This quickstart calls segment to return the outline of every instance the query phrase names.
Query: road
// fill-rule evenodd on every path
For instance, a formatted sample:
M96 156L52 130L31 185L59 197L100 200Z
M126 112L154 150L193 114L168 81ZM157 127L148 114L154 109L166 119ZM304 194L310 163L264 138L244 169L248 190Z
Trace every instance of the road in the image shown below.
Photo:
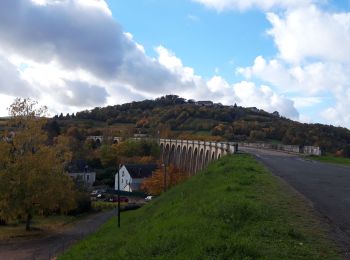
M61 253L74 243L80 240L89 234L97 230L97 229L114 215L116 215L116 211L109 211L92 215L76 223L72 228L64 230L62 232L41 238L23 241L0 243L0 259L13 260L21 259L20 260L54 259L55 256Z
M299 156L275 151L264 150L260 150L249 148L240 148L240 151L248 152L252 154L276 175L283 179L291 186L305 197L321 215L327 219L333 230L332 232L335 238L340 244L347 254L350 252L350 167L319 162L306 159Z

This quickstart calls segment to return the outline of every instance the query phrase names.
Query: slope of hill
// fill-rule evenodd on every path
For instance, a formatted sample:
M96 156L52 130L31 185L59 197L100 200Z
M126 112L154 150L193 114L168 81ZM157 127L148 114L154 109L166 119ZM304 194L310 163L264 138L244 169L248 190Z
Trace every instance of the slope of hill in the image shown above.
M137 211L123 213L121 226L119 230L114 218L106 224L95 234L80 242L59 259L206 259L341 259L334 244L327 237L326 227L322 225L310 207L297 195L248 155L235 155L225 157L211 165L204 171L169 191Z
M67 128L73 125L87 129L86 134L103 135L108 128L111 134L118 135L131 135L135 133L144 133L156 137L170 137L193 138L192 134L201 139L208 139L210 135L223 140L236 141L248 140L253 141L264 141L298 145L312 145L319 146L327 152L334 153L342 149L347 149L350 143L350 130L344 128L318 124L304 124L279 116L278 112L270 113L254 108L246 108L234 106L224 106L220 104L198 103L192 100L187 101L175 95L170 95L154 100L147 100L119 105L93 109L89 111L82 111L73 116L55 116L61 127Z

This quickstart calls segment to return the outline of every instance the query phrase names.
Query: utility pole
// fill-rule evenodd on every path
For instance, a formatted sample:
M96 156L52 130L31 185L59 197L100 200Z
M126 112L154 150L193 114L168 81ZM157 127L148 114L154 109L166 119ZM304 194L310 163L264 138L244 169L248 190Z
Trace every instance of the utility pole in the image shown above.
M118 228L120 228L120 172L121 166L119 163L118 176Z

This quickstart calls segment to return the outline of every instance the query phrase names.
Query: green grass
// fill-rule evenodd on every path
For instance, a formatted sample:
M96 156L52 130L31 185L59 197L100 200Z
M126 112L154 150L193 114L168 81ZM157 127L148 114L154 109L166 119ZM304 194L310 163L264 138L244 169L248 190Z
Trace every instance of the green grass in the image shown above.
M305 203L303 199L270 173L250 156L242 155L227 156L212 164L204 171L182 184L172 189L137 211L122 213L121 229L117 228L115 218L106 223L99 231L80 242L63 255L59 259L270 259L341 259L338 250L332 241L328 238L327 227L316 217L312 209Z
M327 155L323 156L310 156L307 158L314 160L322 162L338 164L342 165L346 165L350 166L350 158L339 157L330 155Z

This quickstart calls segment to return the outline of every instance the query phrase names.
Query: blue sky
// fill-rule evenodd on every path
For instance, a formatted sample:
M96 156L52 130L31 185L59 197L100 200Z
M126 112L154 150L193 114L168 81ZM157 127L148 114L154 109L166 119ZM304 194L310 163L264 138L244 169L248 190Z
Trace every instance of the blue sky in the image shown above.
M70 113L92 108L157 97L167 94L174 94L198 100L211 100L229 105L255 106L270 112L277 110L284 116L303 122L315 122L350 127L350 115L348 107L350 100L350 23L350 0L180 0L176 1L154 0L64 0L60 1L46 0L3 0L0 4L0 97L0 115L6 115L6 109L15 97L31 97L49 106L51 113Z
M131 0L129 1L108 1L115 18L122 26L124 30L132 33L136 41L141 43L150 55L155 56L154 50L155 46L162 45L173 51L186 65L194 68L197 73L207 78L212 77L216 72L219 68L219 74L231 81L242 79L234 73L235 66L248 66L257 55L272 56L276 51L271 38L267 36L265 32L269 25L264 13L257 10L241 13L226 12L220 13L187 0L172 1L152 0Z

